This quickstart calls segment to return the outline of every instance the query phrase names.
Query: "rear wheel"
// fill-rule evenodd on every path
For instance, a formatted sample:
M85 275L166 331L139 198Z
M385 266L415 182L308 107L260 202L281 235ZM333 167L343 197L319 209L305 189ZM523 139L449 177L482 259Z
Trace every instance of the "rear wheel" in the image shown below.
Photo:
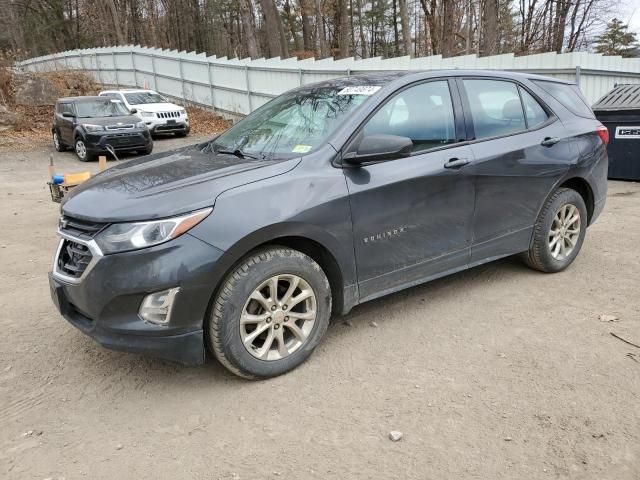
M532 268L549 273L562 271L570 265L579 253L586 234L587 220L587 210L582 196L574 190L563 188L556 191L546 202L535 224L533 241L529 251L524 253L524 260Z
M65 151L67 149L66 145L63 144L60 138L59 134L57 130L52 131L52 140L56 151L61 152Z
M283 247L272 247L252 253L227 277L215 299L209 323L208 336L209 348L223 365L237 375L251 379L274 377L297 367L308 357L319 343L328 326L331 310L331 293L329 283L323 271L315 261L301 252Z

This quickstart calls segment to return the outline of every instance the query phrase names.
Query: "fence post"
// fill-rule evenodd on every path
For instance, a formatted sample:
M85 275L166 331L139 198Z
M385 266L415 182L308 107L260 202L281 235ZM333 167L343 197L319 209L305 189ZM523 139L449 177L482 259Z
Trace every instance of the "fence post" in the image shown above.
M578 65L575 70L575 81L579 88L580 88L581 72L581 67Z
M120 87L119 77L118 70L118 66L116 62L116 58L115 53L116 52L112 51L112 59L113 67L115 72L116 84L117 89L121 88Z
M249 69L248 65L245 64L245 80L247 93L248 107L249 110L247 114L251 113L252 112L252 108L251 93L249 79Z
M132 67L134 84L133 85L135 88L138 84L137 83L137 72L135 60L135 55L133 51L131 49L130 54L131 61Z
M215 112L215 103L214 90L213 77L211 71L211 64L207 59L208 81L209 79L210 93L210 98L211 106L214 112Z
M153 77L154 90L158 92L157 82L156 63L155 53L152 53L151 56L152 69Z
M181 82L181 89L183 102L186 102L185 85L183 67L182 57L180 55L179 60L179 70Z
M102 85L103 87L104 84L101 73L100 64L98 59L98 55L97 53L93 53L94 57L98 74L98 80L101 86Z

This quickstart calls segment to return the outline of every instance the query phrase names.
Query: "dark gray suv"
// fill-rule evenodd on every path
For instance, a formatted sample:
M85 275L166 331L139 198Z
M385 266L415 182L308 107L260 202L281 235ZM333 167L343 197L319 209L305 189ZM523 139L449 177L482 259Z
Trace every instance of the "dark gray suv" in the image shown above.
M607 131L595 118L575 85L543 77L502 72L468 71L436 71L353 76L299 88L279 96L209 142L135 160L112 167L76 188L63 205L59 228L60 241L50 277L52 299L66 319L106 347L151 354L189 364L203 363L207 348L231 371L246 378L264 378L284 373L303 362L320 342L332 315L346 314L357 304L502 257L520 253L528 265L545 273L563 270L577 257L588 227L603 210L607 185Z

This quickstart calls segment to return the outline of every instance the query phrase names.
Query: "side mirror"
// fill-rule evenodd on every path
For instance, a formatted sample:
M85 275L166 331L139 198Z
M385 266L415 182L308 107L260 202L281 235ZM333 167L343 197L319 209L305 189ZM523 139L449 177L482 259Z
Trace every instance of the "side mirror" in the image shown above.
M74 117L73 113L66 111L62 113L62 116L66 118L72 118Z
M132 108L130 111L131 114L135 114L137 113L137 109L136 108Z
M411 153L413 148L413 143L411 138L393 135L377 134L364 137L358 146L357 151L349 153L342 158L347 163L353 165L360 165L372 162L376 162L408 157Z

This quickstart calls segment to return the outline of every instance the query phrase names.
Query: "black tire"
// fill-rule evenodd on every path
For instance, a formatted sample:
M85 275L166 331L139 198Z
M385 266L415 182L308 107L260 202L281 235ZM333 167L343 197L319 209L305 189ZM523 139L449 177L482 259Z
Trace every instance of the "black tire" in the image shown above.
M57 129L52 131L52 139L54 146L55 150L58 152L63 152L67 150L67 146L63 143L60 137L59 133Z
M213 302L206 336L209 349L220 362L234 374L249 379L260 379L278 376L291 370L305 361L319 343L327 329L331 313L331 289L326 276L320 266L308 256L298 251L284 247L275 246L251 253L226 277ZM315 320L304 342L295 350L283 358L272 360L262 360L251 354L242 341L240 317L249 303L249 297L261 284L276 275L296 275L309 285L315 294ZM283 333L287 325L281 327ZM276 320L274 315L274 329Z
M143 150L140 150L138 153L141 155L148 155L152 153L153 149L153 144L151 144L151 145Z
M82 137L76 137L74 144L74 150L77 156L80 161L85 162L95 161L98 157L94 154L90 153L86 150L86 146ZM79 147L80 142L84 147L84 151ZM84 152L84 156L81 155L82 150Z
M588 221L587 208L581 195L572 189L562 188L556 191L546 202L539 215L535 225L532 243L529 250L522 255L526 264L532 268L547 273L554 273L564 270L574 261L580 250L585 238ZM562 208L571 205L575 206L579 214L579 225L580 229L577 239L570 253L560 259L554 257L550 243L552 238L551 231L554 220Z

